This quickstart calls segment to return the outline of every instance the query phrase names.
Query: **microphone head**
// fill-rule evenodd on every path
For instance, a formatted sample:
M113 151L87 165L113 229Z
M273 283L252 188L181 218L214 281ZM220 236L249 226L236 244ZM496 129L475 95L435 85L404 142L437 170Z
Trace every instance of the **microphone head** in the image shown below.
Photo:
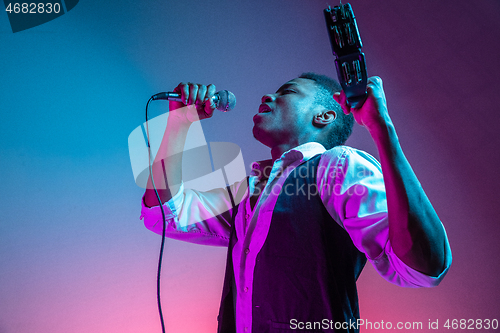
M234 94L233 93L226 90L222 90L217 93L218 97L218 100L216 104L216 108L221 111L226 112L232 110L235 106L236 102L236 98Z

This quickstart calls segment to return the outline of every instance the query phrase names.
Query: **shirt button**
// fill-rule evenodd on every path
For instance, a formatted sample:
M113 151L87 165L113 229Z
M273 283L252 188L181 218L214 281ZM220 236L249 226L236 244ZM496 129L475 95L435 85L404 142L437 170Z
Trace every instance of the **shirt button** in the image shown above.
M245 293L248 292L248 287L245 287L244 290Z
M247 220L249 219L250 215L248 214L246 214L245 217Z
M244 330L246 333L248 331L248 327L245 327Z
M245 254L249 254L250 250L248 248L246 249L245 250Z

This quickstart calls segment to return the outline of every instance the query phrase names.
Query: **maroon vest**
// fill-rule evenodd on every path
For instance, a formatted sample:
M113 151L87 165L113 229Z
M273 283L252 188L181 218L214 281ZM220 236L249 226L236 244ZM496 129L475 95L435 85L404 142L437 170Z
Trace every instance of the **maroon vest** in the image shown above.
M252 333L276 332L359 332L353 324L359 316L356 281L366 262L366 256L356 249L347 233L328 213L315 189L317 169L321 154L298 166L288 177L282 187L288 191L279 194L272 218L269 233L261 250L258 255L254 273L252 304ZM225 278L219 316L218 333L235 333L235 288L232 257L232 250L237 240L234 228L234 219L238 207L233 212L233 225L228 252ZM316 329L299 330L298 322L316 324ZM334 329L336 321L339 328L343 323L344 329Z

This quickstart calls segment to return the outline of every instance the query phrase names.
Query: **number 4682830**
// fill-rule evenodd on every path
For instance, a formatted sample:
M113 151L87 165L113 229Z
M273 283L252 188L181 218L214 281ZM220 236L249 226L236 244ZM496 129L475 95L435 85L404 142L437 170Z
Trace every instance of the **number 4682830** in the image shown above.
M17 13L28 14L44 14L59 13L61 10L61 5L58 3L51 4L53 3L9 3L7 7L6 6L6 11L11 14L12 13L19 14Z
M476 330L485 329L487 330L491 328L496 330L499 326L499 323L497 319L475 319L477 320L471 319L447 319L443 326L448 329L454 329L452 330L461 329L474 329Z

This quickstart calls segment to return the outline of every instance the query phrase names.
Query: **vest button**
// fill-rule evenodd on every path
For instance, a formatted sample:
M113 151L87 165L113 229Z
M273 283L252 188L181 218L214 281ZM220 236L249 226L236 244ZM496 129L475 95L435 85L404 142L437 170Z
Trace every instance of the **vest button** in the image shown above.
M245 254L249 254L250 250L248 248L246 249L245 250Z

